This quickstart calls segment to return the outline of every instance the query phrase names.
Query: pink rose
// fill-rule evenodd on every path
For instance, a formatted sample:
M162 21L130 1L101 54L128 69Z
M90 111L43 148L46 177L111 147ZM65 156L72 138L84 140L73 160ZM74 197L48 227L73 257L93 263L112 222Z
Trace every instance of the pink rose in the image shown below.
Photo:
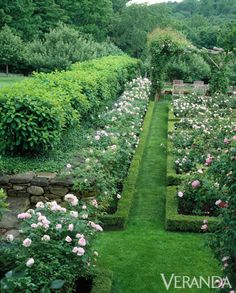
M213 161L212 157L208 157L205 161L205 164L209 166L212 162Z
M72 242L72 238L68 236L65 238L65 241L69 243Z
M18 214L17 218L20 219L29 219L33 216L29 213L20 213L22 214Z
M74 247L72 250L73 253L77 253L79 248L78 247Z
M61 224L57 224L56 227L57 231L58 230L62 229L62 225Z
M201 230L206 231L208 229L208 225L206 224L205 224L201 226Z
M86 246L86 242L85 238L80 238L78 242L79 245L82 246Z
M41 239L43 241L47 241L45 242L50 241L50 236L48 235L44 235Z
M184 193L180 191L179 193L178 191L178 195L181 199L184 195Z
M31 267L35 262L33 258L29 258L26 263L27 268L28 267Z
M201 184L199 180L194 180L191 185L192 185L192 188L196 189L196 188L200 187Z
M74 225L73 224L69 224L68 227L68 231L73 231L74 229Z
M25 247L29 247L31 245L32 241L31 239L27 238L23 241L23 246Z
M225 144L229 144L231 142L226 138L225 137L224 142Z
M64 198L65 200L65 201L69 202L72 206L76 206L78 203L78 199L75 195L71 194L67 194L67 196L66 194Z
M83 248L79 247L78 250L77 255L79 256L83 256L85 254L85 250Z

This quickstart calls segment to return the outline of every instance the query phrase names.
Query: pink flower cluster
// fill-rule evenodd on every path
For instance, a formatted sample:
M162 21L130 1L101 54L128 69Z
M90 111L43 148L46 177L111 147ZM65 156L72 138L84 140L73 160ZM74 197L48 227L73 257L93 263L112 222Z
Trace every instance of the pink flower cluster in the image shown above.
M69 203L73 206L77 206L78 204L78 199L75 195L71 194L67 194L67 196L66 194L64 198L65 200L65 201Z
M95 223L91 221L89 221L89 225L94 229L97 231L103 231L103 229L100 225Z
M201 186L201 182L198 180L194 180L191 184L193 189L199 188Z

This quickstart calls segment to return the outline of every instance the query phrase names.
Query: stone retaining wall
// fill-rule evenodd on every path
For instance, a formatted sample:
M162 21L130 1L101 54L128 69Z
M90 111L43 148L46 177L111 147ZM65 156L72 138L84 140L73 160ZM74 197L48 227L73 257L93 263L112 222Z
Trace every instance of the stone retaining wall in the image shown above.
M4 175L0 176L0 188L3 188L6 192L8 196L9 210L8 212L4 213L2 220L0 222L0 234L12 229L17 229L19 224L17 218L17 214L21 213L25 211L30 208L34 207L37 202L42 201L48 201L55 200L59 203L63 201L63 197L68 193L72 192L73 182L73 178L69 177L63 178L58 177L56 173L41 173L27 172L23 173L14 175Z
M51 200L56 200L57 202L61 202L64 196L68 193L72 191L73 182L72 178L68 177L64 179L58 178L56 173L41 173L28 172L10 176L6 175L0 176L0 188L6 190L8 197L16 197L20 198L23 197L27 197L32 205L33 205L40 201Z

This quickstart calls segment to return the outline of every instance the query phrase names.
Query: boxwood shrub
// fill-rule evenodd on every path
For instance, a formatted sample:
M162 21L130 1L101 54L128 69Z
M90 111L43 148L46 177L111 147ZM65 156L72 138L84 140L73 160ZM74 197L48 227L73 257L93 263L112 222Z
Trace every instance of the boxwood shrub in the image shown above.
M0 139L1 151L16 154L34 153L51 148L60 140L63 132L66 128L74 124L80 125L80 120L91 115L97 114L100 109L116 98L123 88L124 83L134 77L139 65L139 61L127 56L110 56L95 60L74 64L70 71L45 74L41 73L20 83L0 90Z

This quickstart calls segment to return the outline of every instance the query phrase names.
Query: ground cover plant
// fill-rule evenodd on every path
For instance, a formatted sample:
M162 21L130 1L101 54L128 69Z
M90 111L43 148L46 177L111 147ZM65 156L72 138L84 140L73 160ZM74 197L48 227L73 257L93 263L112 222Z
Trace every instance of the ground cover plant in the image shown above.
M73 67L72 71L61 73L54 73L50 75L39 74L34 78L2 89L0 95L0 104L1 114L0 118L1 128L1 137L5 137L1 142L2 151L13 153L36 153L42 150L46 150L51 148L61 139L63 131L73 125L78 127L80 119L87 113L87 115L94 114L105 104L113 99L115 99L122 89L125 81L131 79L135 74L138 65L138 61L127 56L122 56L118 57L106 57L93 61L89 61Z

